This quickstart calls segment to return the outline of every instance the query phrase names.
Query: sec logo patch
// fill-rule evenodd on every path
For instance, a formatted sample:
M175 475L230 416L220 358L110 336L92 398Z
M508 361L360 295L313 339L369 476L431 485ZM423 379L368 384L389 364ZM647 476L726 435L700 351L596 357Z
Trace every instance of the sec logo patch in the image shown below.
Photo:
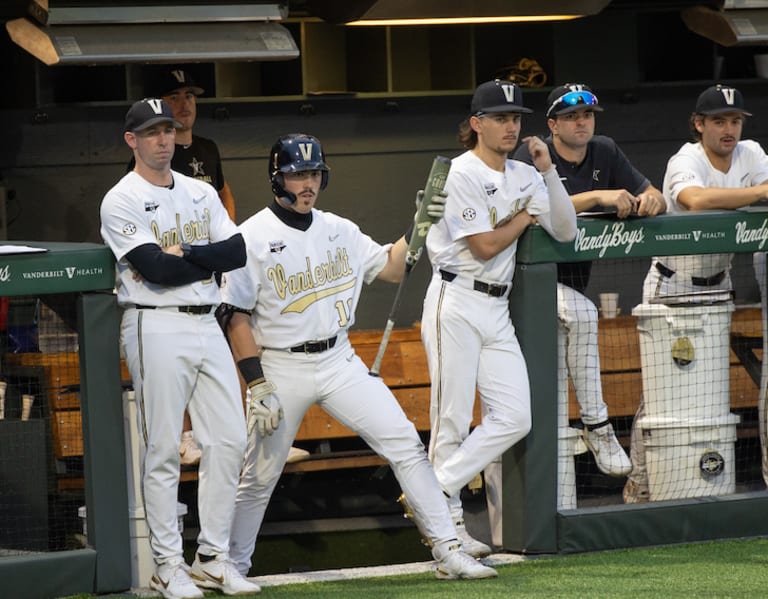
M135 234L137 229L136 228L135 224L131 223L127 223L123 225L122 230L123 234L127 235L131 235Z
M475 219L477 215L475 210L472 208L466 208L462 213L462 218L466 221L471 221Z

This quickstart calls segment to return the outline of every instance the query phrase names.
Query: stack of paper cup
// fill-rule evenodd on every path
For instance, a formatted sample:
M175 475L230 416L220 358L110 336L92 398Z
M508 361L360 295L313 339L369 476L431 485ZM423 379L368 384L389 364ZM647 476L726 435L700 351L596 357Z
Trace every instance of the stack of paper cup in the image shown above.
M601 314L603 318L615 318L618 314L618 301L619 293L599 293Z
M34 400L34 395L28 394L22 394L22 406L21 421L28 421L30 417L31 410Z

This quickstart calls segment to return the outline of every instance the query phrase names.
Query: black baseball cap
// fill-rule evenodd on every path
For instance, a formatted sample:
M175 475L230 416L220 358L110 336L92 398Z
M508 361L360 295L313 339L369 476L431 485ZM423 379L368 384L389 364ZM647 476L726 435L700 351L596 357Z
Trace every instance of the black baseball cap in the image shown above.
M169 104L159 98L145 98L134 103L130 108L126 114L124 128L124 132L133 131L141 131L161 122L167 122L172 123L175 128L181 128L182 124L175 120L172 109Z
M205 90L199 86L190 73L186 70L179 68L173 68L159 72L156 79L153 82L152 87L150 92L152 96L160 97L168 95L177 90L183 88L189 88L195 96L202 95Z
M476 116L492 113L532 113L532 110L522 105L522 92L520 87L512 82L496 79L477 86L471 102L471 113Z
M719 84L708 88L701 93L698 97L695 108L695 113L699 114L708 115L720 114L730 112L739 112L751 117L753 115L745 109L743 96L740 91L734 88Z
M584 109L589 109L598 112L602 112L603 108L599 105L597 98L588 85L568 83L553 89L547 97L547 103L548 107L546 116L550 118Z

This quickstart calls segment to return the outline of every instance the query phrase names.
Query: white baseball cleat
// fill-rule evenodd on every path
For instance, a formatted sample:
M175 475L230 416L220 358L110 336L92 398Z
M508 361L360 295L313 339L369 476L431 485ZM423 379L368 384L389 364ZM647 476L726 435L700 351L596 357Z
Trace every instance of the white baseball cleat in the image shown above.
M193 431L189 430L182 433L180 448L179 447L180 461L181 465L188 466L194 465L199 463L202 455L202 452L195 440L193 435Z
M632 469L631 461L617 440L613 428L609 422L602 426L593 430L583 428L583 439L586 445L593 454L599 470L610 476L620 477L628 475Z
M209 589L216 589L229 596L246 595L260 593L261 587L245 579L240 573L227 555L219 555L208 561L201 561L198 553L190 569L192 579L197 586Z
M456 528L457 534L462 544L463 551L474 558L481 558L490 555L491 549L488 545L472 537L467 531L463 520L459 520L454 523Z
M166 599L200 599L204 597L203 593L194 583L188 573L188 566L182 562L168 564L158 564L150 580L149 587L158 592Z
M443 544L434 548L433 554L438 563L435 572L435 577L442 580L494 578L498 575L496 570L484 565L472 557L462 549L461 545L457 540L451 544Z

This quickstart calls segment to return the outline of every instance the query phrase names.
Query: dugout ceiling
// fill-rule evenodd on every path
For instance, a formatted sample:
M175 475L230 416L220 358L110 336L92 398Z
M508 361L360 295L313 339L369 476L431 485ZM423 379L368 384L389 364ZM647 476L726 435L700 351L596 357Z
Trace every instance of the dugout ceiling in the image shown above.
M245 2L234 0L208 3L170 0L164 3L135 1L129 2L107 2L63 0L13 0L0 15L7 18L6 29L14 42L47 65L83 65L137 63L172 63L218 61L265 61L286 60L298 57L299 50L289 31L278 22L288 16L287 2Z

